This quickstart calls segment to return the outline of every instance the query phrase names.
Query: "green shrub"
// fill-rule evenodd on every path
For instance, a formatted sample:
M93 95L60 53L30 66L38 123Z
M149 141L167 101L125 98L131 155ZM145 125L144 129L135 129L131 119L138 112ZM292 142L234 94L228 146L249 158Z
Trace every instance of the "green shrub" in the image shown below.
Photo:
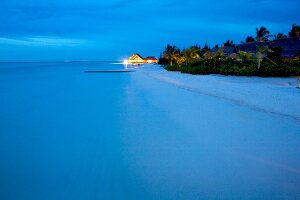
M277 77L300 76L300 60L293 61L283 62L277 65L271 62L266 61L262 62L261 66L259 70L257 68L257 62L252 60L248 60L240 62L229 59L221 59L223 60L215 59L204 59L206 60L201 60L194 63L188 66L184 65L178 65L166 66L165 68L170 71L179 71L183 73L187 73L196 75L197 74L203 74L201 75L210 74L237 75L238 76L251 76L272 77Z

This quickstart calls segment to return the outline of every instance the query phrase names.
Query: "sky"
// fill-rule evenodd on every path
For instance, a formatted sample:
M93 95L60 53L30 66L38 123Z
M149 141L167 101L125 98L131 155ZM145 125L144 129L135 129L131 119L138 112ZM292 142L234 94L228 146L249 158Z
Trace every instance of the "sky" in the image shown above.
M78 60L104 60L111 61L122 60L136 52L146 57L152 55L158 57L167 44L174 44L181 48L185 48L197 43L204 47L205 42L211 46L223 44L226 40L230 39L238 43L249 35L255 36L255 27L265 26L274 34L280 32L287 34L294 23L300 24L300 16L298 10L300 6L300 0L246 0L242 1L230 0L140 0L113 0L107 1L95 0L0 0L0 61L55 61Z

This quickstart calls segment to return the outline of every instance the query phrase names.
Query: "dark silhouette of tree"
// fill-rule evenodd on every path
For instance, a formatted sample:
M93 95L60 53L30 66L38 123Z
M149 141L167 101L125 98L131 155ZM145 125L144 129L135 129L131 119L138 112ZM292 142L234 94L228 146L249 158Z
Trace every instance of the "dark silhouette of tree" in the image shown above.
M201 48L199 44L194 44L196 45L193 45L189 48L192 48L201 50Z
M268 28L261 26L263 27L258 28L260 29L256 28L256 41L261 42L265 42L269 41L270 33L271 32L266 29Z
M177 60L180 55L180 50L174 45L172 46L168 44L166 47L164 52L163 53L162 57L166 60L168 64L173 65L173 62Z
M158 63L162 65L166 65L169 64L167 59L162 55L164 54L160 54L159 61Z
M251 36L247 36L246 41L245 39L246 43L250 43L255 42L255 39Z
M300 26L296 25L297 24L293 24L292 27L291 31L289 33L289 37L294 38L299 38L300 36Z
M276 47L274 47L270 49L267 53L267 57L266 58L271 61L276 62L274 63L279 64L282 60L281 56L282 52L282 48L278 46Z
M234 46L234 44L232 40L227 40L224 44L224 46Z
M206 42L203 48L203 50L208 51L210 50L210 48L208 44Z
M211 50L210 49L210 48L208 44L206 42L205 44L201 51L201 57L204 57L205 53Z
M288 37L282 33L278 33L273 36L275 40L281 39L285 39Z
M296 60L300 60L300 51L296 52L296 54L294 56Z

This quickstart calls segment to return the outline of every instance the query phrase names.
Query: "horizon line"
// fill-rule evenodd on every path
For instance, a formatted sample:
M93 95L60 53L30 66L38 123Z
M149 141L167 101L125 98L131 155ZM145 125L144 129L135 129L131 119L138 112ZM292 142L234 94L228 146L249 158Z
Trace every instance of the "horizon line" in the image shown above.
M58 61L0 61L0 63L66 63L83 62L123 62L119 60L120 61L114 60L60 60L62 61L56 60Z

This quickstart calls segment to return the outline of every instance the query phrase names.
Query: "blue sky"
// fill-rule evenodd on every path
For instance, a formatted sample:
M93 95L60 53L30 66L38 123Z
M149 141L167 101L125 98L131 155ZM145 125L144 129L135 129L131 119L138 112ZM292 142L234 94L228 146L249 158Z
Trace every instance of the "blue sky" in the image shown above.
M1 0L0 13L0 61L49 61L72 60L122 60L134 52L138 52L144 56L151 55L158 56L168 42L183 48L197 43L203 46L206 42L210 45L221 44L230 38L237 43L246 38L246 36L255 34L255 28L264 25L273 33L281 32L287 33L293 23L300 24L300 16L297 11L300 6L300 0L247 0L239 2L234 0L206 0L202 1L192 0L181 1L177 0L113 0L109 1L91 0Z

